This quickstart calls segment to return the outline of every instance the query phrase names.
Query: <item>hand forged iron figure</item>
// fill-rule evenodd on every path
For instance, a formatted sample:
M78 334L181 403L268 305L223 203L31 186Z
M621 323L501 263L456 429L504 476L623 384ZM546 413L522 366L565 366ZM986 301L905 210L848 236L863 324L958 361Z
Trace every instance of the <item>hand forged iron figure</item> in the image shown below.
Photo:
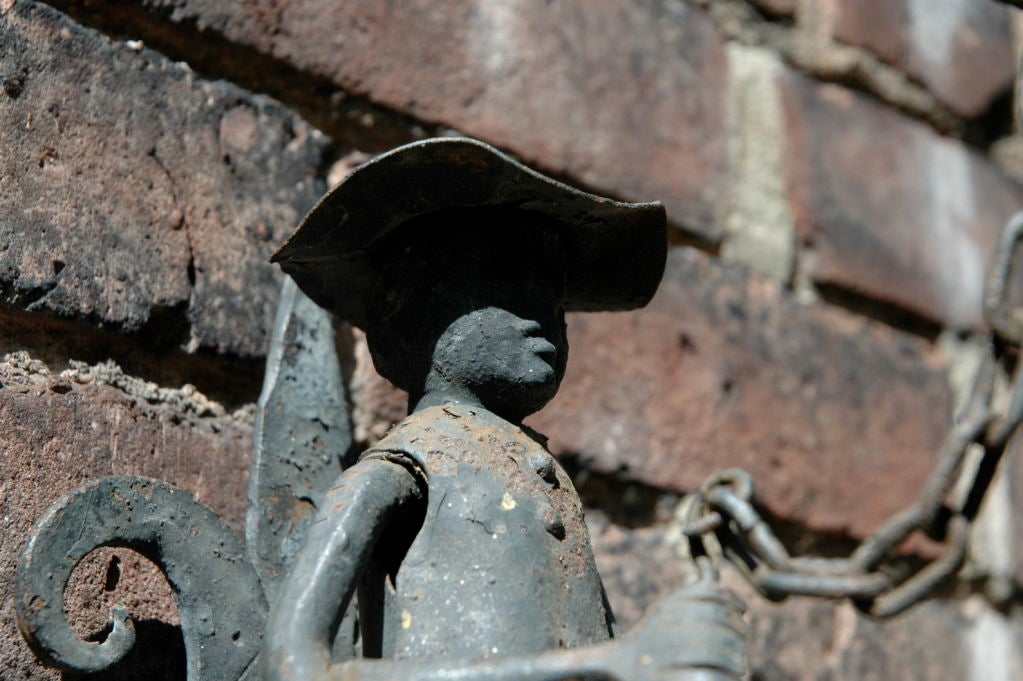
M661 204L625 204L582 192L538 174L478 140L444 137L406 145L364 164L320 201L273 260L319 305L364 330L377 371L409 392L409 416L336 478L315 505L318 513L305 527L301 547L273 579L258 565L265 547L249 538L251 563L211 512L165 484L128 477L107 479L58 503L39 523L18 569L18 624L39 657L55 665L80 671L104 670L132 647L133 633L124 612L115 612L113 631L101 645L77 640L63 616L60 593L75 563L96 545L130 545L162 566L178 595L190 680L320 681L447 680L551 681L573 679L724 681L739 679L746 671L741 601L707 579L683 586L657 603L633 629L620 637L595 566L578 494L539 436L521 423L557 393L567 361L564 311L628 310L646 305L661 278L666 254L665 215ZM215 539L214 559L201 548L208 536Z
M275 259L316 302L364 328L377 370L409 393L409 416L337 481L328 493L270 613L264 645L263 674L268 681L311 679L457 679L670 678L733 678L743 672L742 640L735 628L736 607L723 591L690 589L688 596L656 608L635 634L609 643L617 631L594 561L579 499L568 477L544 446L544 439L520 423L556 395L567 361L564 310L620 310L644 306L662 275L666 246L664 209L658 204L625 204L585 194L531 171L485 145L468 139L439 139L405 146L362 167L320 202ZM365 658L331 666L331 627L357 590Z

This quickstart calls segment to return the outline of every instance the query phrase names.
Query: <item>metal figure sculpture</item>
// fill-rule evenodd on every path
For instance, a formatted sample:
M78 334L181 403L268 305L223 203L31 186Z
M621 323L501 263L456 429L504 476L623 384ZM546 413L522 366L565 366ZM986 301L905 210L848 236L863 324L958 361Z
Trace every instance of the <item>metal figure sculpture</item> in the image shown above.
M77 641L60 612L62 588L75 563L96 545L117 544L139 549L165 570L178 595L191 679L253 679L259 673L268 681L328 679L551 679L665 679L721 681L740 678L746 666L740 601L713 581L711 571L661 600L633 630L620 637L597 574L577 493L538 435L520 423L556 393L567 359L563 310L621 310L645 305L661 277L666 249L664 209L658 204L625 204L587 194L534 172L481 142L450 137L406 145L359 168L315 208L275 259L315 304L286 283L260 405L247 525L248 561L211 513L162 483L128 478L107 479L61 501L40 523L19 571L18 614L23 633L43 659L75 670L97 670L111 664L131 646L131 626L121 612L105 643ZM410 416L355 463L327 308L365 329L377 369L410 393ZM92 527L84 537L75 531L86 513ZM214 570L196 554L221 556ZM256 658L259 631L265 631L261 659Z

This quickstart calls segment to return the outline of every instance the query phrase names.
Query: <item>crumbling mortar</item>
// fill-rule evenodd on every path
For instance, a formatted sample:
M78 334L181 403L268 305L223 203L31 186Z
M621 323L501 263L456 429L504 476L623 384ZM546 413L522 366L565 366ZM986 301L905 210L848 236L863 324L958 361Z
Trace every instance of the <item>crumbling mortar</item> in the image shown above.
M885 63L865 49L844 44L794 24L766 16L746 0L691 0L705 11L725 38L749 46L767 47L779 53L788 64L823 81L837 83L877 99L929 125L943 135L962 137L968 128L967 123L953 113L930 93L925 86L896 68Z
M97 384L110 386L133 398L140 399L152 405L166 405L181 413L205 419L215 419L247 429L252 427L255 413L255 405L247 404L229 411L220 403L207 397L191 384L186 384L178 388L161 387L154 383L125 373L115 361L109 360L91 365L81 361L69 360L69 368L55 373L45 362L31 356L29 352L21 350L4 354L0 361L0 385L23 385L44 382L68 385L67 381L79 385Z
M785 186L782 102L776 84L782 64L772 51L730 43L728 51L730 74L727 123L729 155L731 160L732 178L718 216L725 232L721 247L721 258L742 265L792 287L796 252L795 225Z
M232 409L254 402L258 397L263 370L263 358L245 358L201 348L196 353L186 353L181 346L186 337L179 333L167 334L166 329L174 326L179 315L185 314L182 304L168 309L144 328L133 332L114 325L105 325L91 318L60 318L47 313L27 312L13 307L0 305L0 352L25 351L55 372L70 367L69 358L73 357L88 364L98 364L110 359L124 368L125 372L160 385L194 384L205 394Z

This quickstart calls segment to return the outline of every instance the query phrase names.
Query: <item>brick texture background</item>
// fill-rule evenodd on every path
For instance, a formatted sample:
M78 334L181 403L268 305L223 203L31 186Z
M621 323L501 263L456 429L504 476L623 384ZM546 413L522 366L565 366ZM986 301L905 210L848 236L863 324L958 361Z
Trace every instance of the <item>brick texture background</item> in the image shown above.
M1012 123L1012 87L1023 15L993 0L633 0L408 0L400 1L0 0L0 537L0 680L62 678L36 662L13 622L13 569L33 522L57 497L98 476L128 473L157 477L190 491L242 533L253 416L280 279L266 260L328 185L374 153L426 135L457 133L479 137L568 182L625 200L663 200L671 223L668 267L658 295L644 311L570 317L572 356L562 394L528 423L546 434L580 488L609 598L624 625L681 580L673 505L719 466L742 466L754 474L759 501L794 550L840 556L915 496L935 461L973 345L984 332L979 305L985 264L1005 220L1023 205L1023 139ZM756 681L896 679L998 681L1023 678L1023 469L1016 446L985 504L968 566L933 599L889 623L870 620L845 603L797 599L770 604L725 574L749 598ZM126 603L140 622L139 652L105 678L184 679L174 597L154 566L130 552L103 550L78 567L64 604L81 636L97 636L113 603ZM375 374L359 332L342 348L359 444L374 442L404 413L404 396ZM933 555L933 546L909 546L910 559Z

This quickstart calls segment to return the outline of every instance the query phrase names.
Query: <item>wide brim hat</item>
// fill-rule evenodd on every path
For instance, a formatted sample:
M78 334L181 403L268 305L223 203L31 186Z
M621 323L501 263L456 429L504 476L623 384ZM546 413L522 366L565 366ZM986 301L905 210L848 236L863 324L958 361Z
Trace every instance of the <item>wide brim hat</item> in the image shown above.
M408 220L448 208L505 207L540 212L560 223L566 264L564 309L580 311L628 310L644 306L654 294L663 273L667 247L665 210L660 203L625 203L583 192L534 171L487 144L473 139L452 137L429 139L401 146L358 167L311 210L290 240L272 257L312 300L357 326L365 327L367 303L376 277L370 252L379 241ZM488 229L487 221L481 221L480 229Z

